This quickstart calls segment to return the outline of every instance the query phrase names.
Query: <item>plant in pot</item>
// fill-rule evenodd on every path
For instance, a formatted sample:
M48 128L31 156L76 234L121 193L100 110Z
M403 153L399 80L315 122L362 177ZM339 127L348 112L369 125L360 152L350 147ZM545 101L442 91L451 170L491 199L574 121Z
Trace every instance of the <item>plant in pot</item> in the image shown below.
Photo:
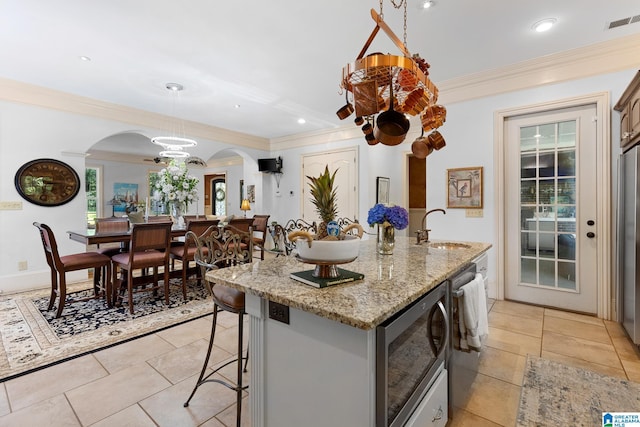
M336 271L335 264L353 261L358 255L360 239L364 231L360 224L354 223L341 230L336 221L337 211L337 194L334 186L337 170L331 174L327 165L324 171L318 177L307 176L310 188L311 199L321 220L316 236L306 231L295 231L288 235L288 240L295 243L299 258L305 262L317 264L316 273L321 277L332 277L332 271ZM357 235L347 234L353 229L357 230ZM321 265L334 267L325 269L317 268Z

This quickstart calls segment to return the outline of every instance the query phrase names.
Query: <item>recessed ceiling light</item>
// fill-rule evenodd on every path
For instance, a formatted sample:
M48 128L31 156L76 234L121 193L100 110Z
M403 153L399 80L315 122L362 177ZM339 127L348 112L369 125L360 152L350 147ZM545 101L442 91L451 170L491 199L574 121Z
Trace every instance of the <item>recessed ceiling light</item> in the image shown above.
M418 7L421 9L428 9L434 6L435 6L435 1L431 0L424 0L418 3Z
M555 23L557 22L555 18L548 18L539 21L533 24L532 29L536 31L537 32L544 32L550 30Z
M91 58L87 56L79 56L79 59L83 61L91 61Z
M305 124L306 122L307 121L303 118L300 118L297 120L298 124Z

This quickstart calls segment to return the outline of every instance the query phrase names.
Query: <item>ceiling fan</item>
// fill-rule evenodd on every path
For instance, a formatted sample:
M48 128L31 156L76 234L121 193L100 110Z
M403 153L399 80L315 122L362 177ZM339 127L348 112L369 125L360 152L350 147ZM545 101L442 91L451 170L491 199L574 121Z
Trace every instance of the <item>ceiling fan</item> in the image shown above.
M207 164L202 158L195 156L189 156L184 160L187 165L201 166L202 167L207 166ZM151 159L145 158L144 161L149 162L153 162L157 164L168 165L172 158L170 157L158 156Z

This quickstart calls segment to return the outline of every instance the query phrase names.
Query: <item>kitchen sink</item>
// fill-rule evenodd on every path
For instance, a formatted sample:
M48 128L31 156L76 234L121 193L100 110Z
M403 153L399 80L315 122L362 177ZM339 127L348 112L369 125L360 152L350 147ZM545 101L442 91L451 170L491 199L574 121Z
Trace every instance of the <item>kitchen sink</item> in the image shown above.
M430 248L447 250L462 249L469 249L471 246L467 244L454 242L432 242L428 244Z

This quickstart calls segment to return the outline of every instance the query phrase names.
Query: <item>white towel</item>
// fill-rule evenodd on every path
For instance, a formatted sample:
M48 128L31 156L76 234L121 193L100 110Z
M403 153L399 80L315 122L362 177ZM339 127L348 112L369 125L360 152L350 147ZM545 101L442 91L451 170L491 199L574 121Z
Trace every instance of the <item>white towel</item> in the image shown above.
M488 334L488 320L486 294L484 287L484 282L482 274L477 273L474 280L461 287L463 294L458 298L459 320L459 325L461 337L460 346L462 350L471 349L480 352L482 345L482 341Z

